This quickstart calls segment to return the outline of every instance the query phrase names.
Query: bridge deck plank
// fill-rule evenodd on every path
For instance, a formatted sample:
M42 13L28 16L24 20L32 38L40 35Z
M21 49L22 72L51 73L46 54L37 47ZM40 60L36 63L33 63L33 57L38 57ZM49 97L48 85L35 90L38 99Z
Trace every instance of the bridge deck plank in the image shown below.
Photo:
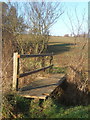
M18 91L18 94L24 97L29 98L33 98L46 99L46 97L50 95L55 89L56 87L63 83L64 79L62 79L66 77L65 76L64 74L54 74L48 77L40 77L36 78L36 80L30 83L31 84L27 86L22 88Z

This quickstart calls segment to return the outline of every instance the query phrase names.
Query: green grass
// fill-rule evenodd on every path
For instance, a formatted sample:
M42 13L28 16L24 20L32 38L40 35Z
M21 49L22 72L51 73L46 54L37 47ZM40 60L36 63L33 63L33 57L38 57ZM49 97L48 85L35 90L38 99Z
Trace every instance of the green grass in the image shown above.
M57 110L54 109L51 113L50 118L88 118L88 107L90 108L90 106L87 107L81 106L75 106L77 107L67 108L66 109L62 107L58 109L58 113Z
M51 100L53 99L49 99L43 103L43 108L42 112L38 113L41 114L39 116L43 118L43 117L48 118L88 118L88 107L90 110L90 105L88 106L78 106L72 107L74 106L70 107L67 107L60 104L54 101Z
M52 72L53 74L58 73L66 73L66 68L64 67L53 67Z
M13 116L11 114L6 115L5 113L7 111L8 111L9 105L12 105L13 107L14 108L10 111L14 114L13 115L17 116L17 119L15 120L18 120L20 118L26 119L27 118L44 118L42 119L46 118L44 119L51 118L88 118L88 108L90 111L90 105L86 106L81 106L83 105L77 106L66 106L62 105L53 99L49 98L45 101L41 102L43 101L38 101L27 99L24 98L16 95L12 96L11 97L8 102L9 102L7 109L7 110L4 107L3 112L5 116L9 118L12 118L13 120ZM13 105L12 102L12 98L13 100Z

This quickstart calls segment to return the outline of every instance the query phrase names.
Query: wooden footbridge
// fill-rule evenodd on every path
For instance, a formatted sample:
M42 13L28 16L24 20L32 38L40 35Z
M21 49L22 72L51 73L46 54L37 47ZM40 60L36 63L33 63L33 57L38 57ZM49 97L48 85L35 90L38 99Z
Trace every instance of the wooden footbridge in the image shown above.
M58 86L62 85L65 81L65 75L63 74L50 74L49 76L45 77L38 77L33 81L30 83L30 85L20 88L20 89L18 88L19 78L24 77L29 75L34 74L40 71L45 71L47 69L51 70L53 66L52 62L53 58L53 54L47 53L49 54L42 54L32 55L34 54L28 55L19 55L18 53L14 53L13 60L13 90L16 91L17 91L17 93L21 96L28 98L31 98L46 99L48 95L49 97L50 95ZM36 57L42 57L42 61L43 59L46 56L50 56L50 59L49 66L44 66L44 63L42 62L43 64L42 63L42 68L27 72L19 74L19 59L25 58Z

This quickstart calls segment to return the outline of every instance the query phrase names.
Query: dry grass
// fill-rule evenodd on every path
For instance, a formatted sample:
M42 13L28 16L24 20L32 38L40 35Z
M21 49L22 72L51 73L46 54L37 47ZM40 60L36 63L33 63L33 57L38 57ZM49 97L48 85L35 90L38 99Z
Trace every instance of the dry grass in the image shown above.
M86 42L83 38L78 39L77 41L77 45L75 47L74 42L74 38L72 37L58 37L52 36L54 37L50 37L49 45L48 48L48 52L54 52L56 54L54 58L54 64L58 66L56 67L66 66L72 62L72 58L75 63L75 57L78 63L79 62L78 59L80 55L81 57L81 53L85 54L85 58L87 62L88 54L88 46L86 46L85 50L81 51L83 50L81 50L83 46ZM87 68L87 63L86 65L86 70Z
M66 105L73 104L88 104L88 94L89 90L88 83L88 43L87 38L79 37L77 39L77 43L75 46L74 41L74 37L51 37L50 41L49 42L48 51L51 52L51 51L55 53L56 54L54 58L54 65L58 67L67 67L67 78L68 86L65 93L62 97L61 99L62 103L64 101Z

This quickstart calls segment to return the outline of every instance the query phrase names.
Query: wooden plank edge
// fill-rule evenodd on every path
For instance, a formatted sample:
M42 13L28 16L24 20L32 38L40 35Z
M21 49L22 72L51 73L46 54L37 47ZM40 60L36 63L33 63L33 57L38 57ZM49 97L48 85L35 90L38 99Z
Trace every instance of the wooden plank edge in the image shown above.
M39 96L35 96L27 95L23 95L19 94L19 96L23 97L28 98L40 99L44 99L44 101L47 97L47 95Z
M58 85L62 85L65 81L66 83L66 75L63 75L58 82Z

